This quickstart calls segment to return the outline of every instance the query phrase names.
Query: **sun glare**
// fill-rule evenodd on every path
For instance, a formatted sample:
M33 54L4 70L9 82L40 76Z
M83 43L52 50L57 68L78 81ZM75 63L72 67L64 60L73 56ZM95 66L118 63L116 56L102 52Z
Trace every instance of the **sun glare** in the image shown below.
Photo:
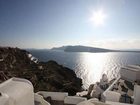
M105 20L107 16L102 10L98 10L98 11L93 12L93 14L91 18L90 19L94 24L96 26L100 26L104 25Z

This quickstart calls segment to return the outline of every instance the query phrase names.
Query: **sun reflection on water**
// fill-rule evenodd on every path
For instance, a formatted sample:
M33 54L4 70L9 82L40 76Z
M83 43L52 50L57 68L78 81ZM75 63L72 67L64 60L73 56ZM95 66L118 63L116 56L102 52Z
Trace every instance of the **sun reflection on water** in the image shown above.
M101 80L100 79L103 73L107 73L106 74L111 77L110 75L113 73L111 72L112 70L110 69L114 67L109 67L110 60L112 60L111 58L112 56L110 54L106 53L101 53L103 54L97 53L87 53L89 54L85 53L81 53L80 56L80 60L81 64L80 67L81 69L77 71L79 72L75 74L79 74L77 75L82 78L84 86L82 87L86 88L91 84L92 84L96 82ZM110 62L114 62L116 61L112 61ZM113 66L115 67L114 64Z
M101 77L103 73L106 73L108 77L109 80L113 79L113 78L118 76L119 74L120 69L122 66L131 65L139 65L140 63L140 53L127 53L117 52L99 53L89 53L81 52L83 53L77 52L73 53L69 52L57 51L46 51L45 49L45 52L41 50L42 51L38 51L37 49L37 52L33 50L32 52L34 55L35 56L41 60L44 61L54 60L58 62L58 63L70 68L75 71L76 75L82 79L83 83L83 87L86 89L88 88L90 84L94 83L100 80L100 76Z

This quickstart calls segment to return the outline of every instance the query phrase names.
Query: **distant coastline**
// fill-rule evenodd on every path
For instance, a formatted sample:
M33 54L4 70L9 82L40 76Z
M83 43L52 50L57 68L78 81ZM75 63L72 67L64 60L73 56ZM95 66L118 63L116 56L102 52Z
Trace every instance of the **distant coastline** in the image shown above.
M135 52L140 53L140 50L135 51L137 50L115 50L102 48L92 47L86 46L82 46L78 45L76 46L66 46L58 47L54 47L50 50L61 50L67 52L87 52L94 53L107 52Z

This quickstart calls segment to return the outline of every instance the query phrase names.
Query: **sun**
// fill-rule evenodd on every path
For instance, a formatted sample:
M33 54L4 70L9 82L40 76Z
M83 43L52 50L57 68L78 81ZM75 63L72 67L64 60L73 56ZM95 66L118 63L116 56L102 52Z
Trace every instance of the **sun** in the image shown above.
M100 26L104 25L105 21L105 20L107 17L107 15L102 11L104 10L97 10L99 11L94 11L90 19L94 24L96 26Z

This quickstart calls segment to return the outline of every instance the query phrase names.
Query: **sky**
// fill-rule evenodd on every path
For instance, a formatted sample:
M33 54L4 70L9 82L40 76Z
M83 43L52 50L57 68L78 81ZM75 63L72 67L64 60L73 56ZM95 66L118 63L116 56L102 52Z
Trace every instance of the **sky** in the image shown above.
M113 49L140 49L140 0L0 0L0 46L7 46L23 48L35 48L40 49L49 48L67 45L81 45L97 47Z

